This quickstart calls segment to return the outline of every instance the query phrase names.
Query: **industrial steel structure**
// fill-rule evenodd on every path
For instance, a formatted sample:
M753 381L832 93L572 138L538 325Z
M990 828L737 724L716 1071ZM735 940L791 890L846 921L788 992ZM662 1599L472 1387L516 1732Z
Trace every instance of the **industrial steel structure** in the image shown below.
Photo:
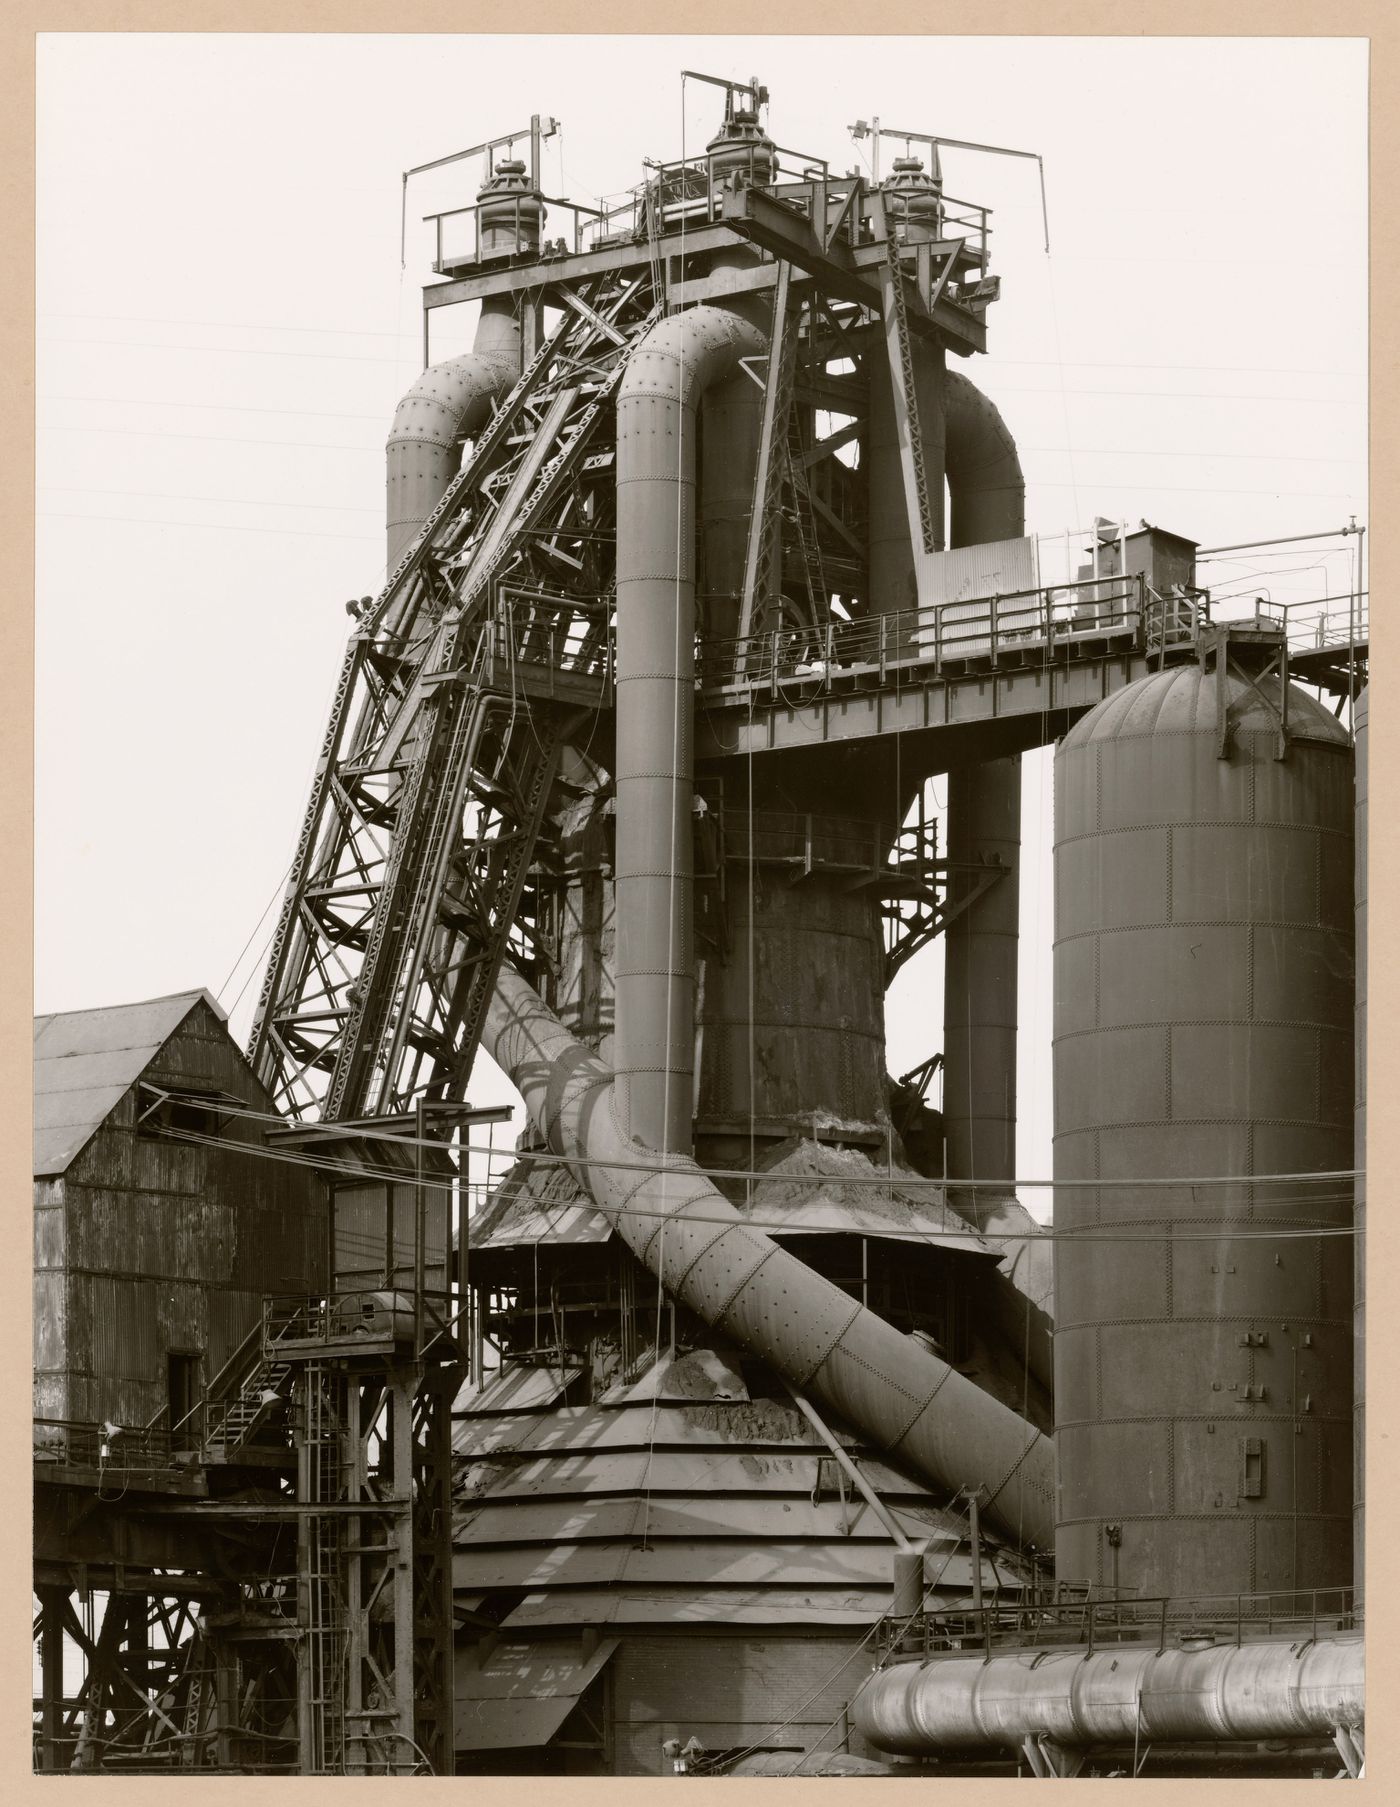
M988 210L945 192L937 137L911 132L884 182L775 143L760 83L722 82L724 118L701 156L655 163L620 205L597 211L542 194L538 149L553 120L460 154L486 165L476 200L435 220L438 279L424 290L424 370L397 408L387 446L388 582L357 607L238 1085L132 1064L102 1076L174 1163L247 1143L299 1200L298 1271L193 1350L215 1374L132 1371L125 1392L41 1392L38 1762L44 1767L210 1768L311 1773L1181 1773L1358 1773L1362 1765L1360 1421L1364 1130L1364 758L1366 627L1362 590L1316 609L1222 616L1180 534L1104 521L1058 545L1026 534L1022 469L1006 423L957 367L987 349ZM1056 743L1054 1237L1014 1197L1021 754ZM886 1072L885 988L910 957L940 937L946 954L943 1046L914 1074ZM472 1063L484 1049L514 1082L529 1118L507 1178L468 1210ZM75 1306L56 1314L55 1200L42 1196L35 1256L45 1374L74 1374ZM434 365L428 331L438 308L479 305L473 351ZM98 1204L67 1203L66 1247L90 1244ZM102 1184L133 1213L135 1177L118 1165ZM946 836L928 797L947 775Z

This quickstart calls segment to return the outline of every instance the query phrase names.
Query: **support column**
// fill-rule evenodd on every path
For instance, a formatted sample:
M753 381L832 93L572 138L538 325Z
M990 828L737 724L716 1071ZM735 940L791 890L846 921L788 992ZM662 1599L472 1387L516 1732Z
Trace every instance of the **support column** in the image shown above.
M41 1605L42 1722L41 1731L40 1766L43 1771L56 1771L61 1767L60 1744L64 1690L63 1677L63 1615L66 1593L55 1586L38 1589Z
M943 1101L949 1180L1013 1180L1015 1170L1017 1001L1021 772L1019 755L949 772L949 857L952 861L1000 865L1009 872L950 925L945 937L945 1041Z
M412 1481L413 1469L413 1402L416 1377L412 1371L393 1371L389 1378L393 1473L391 1496L396 1507L390 1541L394 1544L392 1590L394 1624L393 1657L395 1719L391 1729L395 1735L389 1742L389 1766L391 1773L411 1774L415 1765L414 1666L414 1573Z
M241 1714L238 1653L226 1635L211 1640L215 1669L215 1763L219 1770L229 1772L237 1767L236 1735L240 1725Z

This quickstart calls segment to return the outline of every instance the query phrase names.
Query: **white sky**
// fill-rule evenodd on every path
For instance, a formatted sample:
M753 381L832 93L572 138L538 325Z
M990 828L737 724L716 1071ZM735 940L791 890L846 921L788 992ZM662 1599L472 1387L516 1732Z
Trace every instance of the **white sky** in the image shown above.
M221 994L243 1039L347 629L343 600L376 590L383 576L383 442L396 401L420 368L419 286L430 276L428 210L472 199L469 165L414 181L406 269L398 265L402 170L553 113L565 129L545 150L546 189L587 203L637 182L643 157L681 154L683 67L767 82L776 140L847 169L862 159L845 126L858 117L1042 153L1047 170L1052 256L1044 257L1034 164L949 151L943 163L949 192L994 207L993 263L1004 297L989 313L989 354L965 368L997 402L1022 451L1031 531L1052 532L1102 515L1158 522L1209 546L1337 527L1366 511L1366 48L1362 40L557 38L41 34L38 49L36 1010L102 1005L203 985ZM1018 1172L1050 1173L1050 759L1027 759ZM889 1067L898 1074L935 1051L941 1014L941 952L909 964L890 1002ZM1346 560L1302 548L1262 562L1209 566L1202 581L1294 599L1346 588ZM718 121L717 91L687 86L683 146L693 155ZM471 309L434 319L434 359L470 344ZM474 1103L514 1097L494 1071L473 1087Z

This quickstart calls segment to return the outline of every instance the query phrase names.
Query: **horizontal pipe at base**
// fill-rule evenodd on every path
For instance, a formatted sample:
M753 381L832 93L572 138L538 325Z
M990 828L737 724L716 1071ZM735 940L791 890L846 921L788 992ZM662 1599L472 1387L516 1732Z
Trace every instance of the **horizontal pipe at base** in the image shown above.
M1335 1726L1360 1727L1364 1718L1364 1642L1358 1633L1316 1639L1255 1641L1188 1648L1114 1644L1087 1653L1080 1647L953 1655L891 1665L875 1675L851 1703L852 1723L880 1750L906 1755L1018 1745L1026 1738L1044 1735L1065 1746L1164 1741L1267 1739L1330 1736Z

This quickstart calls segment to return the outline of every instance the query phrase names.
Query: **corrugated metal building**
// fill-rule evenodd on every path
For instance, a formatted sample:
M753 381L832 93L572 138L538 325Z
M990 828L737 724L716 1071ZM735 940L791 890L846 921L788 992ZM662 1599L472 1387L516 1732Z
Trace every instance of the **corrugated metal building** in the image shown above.
M264 1295L318 1289L326 1273L327 1213L323 1188L311 1171L260 1157L268 1126L234 1112L272 1113L272 1103L229 1034L224 1014L207 991L197 990L135 1004L37 1017L34 1023L34 1404L37 1437L64 1421L139 1425L180 1419L260 1317ZM218 1136L217 1148L183 1137Z

